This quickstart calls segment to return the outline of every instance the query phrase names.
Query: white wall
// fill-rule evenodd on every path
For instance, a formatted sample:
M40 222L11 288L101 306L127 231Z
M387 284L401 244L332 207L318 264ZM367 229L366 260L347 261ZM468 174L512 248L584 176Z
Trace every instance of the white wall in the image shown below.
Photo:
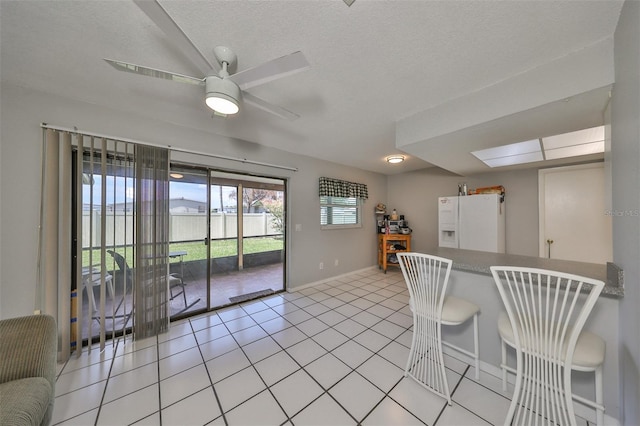
M301 231L288 233L291 251L287 252L288 284L291 288L374 265L376 257L376 240L373 210L375 203L386 198L387 189L385 176L311 158L292 154L243 141L234 140L207 132L148 118L129 114L3 84L1 102L2 116L0 158L0 319L29 314L34 311L37 271L37 254L41 169L41 146L42 134L39 123L45 122L54 125L138 140L201 152L244 158L275 164L297 167L299 171L295 172L183 153L171 157L175 159L219 167L227 170L251 172L287 179L289 192L288 221L291 230L294 224L301 224ZM321 231L319 225L318 179L320 175L367 184L370 198L364 205L363 228L344 231ZM319 262L324 262L324 270L319 269ZM334 266L335 259L339 259L339 266Z
M461 182L467 182L469 190L479 187L502 185L506 188L505 206L506 212L506 253L533 256L538 256L538 182L537 169L488 173L465 177L461 177L438 168L432 168L388 177L389 196L387 205L388 209L396 208L400 214L404 214L413 230L411 247L418 251L438 245L437 198L441 196L450 196L457 195L457 185Z
M460 180L458 176L439 168L430 168L388 177L388 197L386 203L388 212L395 208L399 214L404 215L412 231L412 251L422 251L438 245L438 217L437 200L438 196L457 195L457 185Z
M624 4L615 34L614 54L616 81L614 87L611 108L612 141L611 146L612 172L612 209L623 213L623 216L613 216L613 261L624 269L625 295L620 302L620 372L619 383L623 397L622 401L621 423L625 425L640 425L640 339L638 328L640 320L640 147L640 1L628 0Z
M465 180L470 188L484 187L501 185L505 187L506 233L506 253L538 257L538 174L537 169L528 169L528 170L487 173L470 176Z

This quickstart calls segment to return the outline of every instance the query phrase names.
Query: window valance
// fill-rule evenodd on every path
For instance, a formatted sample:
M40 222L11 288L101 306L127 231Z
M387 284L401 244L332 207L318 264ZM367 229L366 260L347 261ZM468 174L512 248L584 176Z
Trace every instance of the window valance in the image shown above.
M319 177L319 196L350 198L368 199L368 190L366 184L356 183L335 179L324 177Z

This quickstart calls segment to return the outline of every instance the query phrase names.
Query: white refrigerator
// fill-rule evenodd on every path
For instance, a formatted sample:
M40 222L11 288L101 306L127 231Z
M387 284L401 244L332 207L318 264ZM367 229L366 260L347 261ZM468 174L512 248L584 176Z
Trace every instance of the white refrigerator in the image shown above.
M444 197L439 197L438 201L439 235L439 246L446 247L502 253L505 253L505 204L500 202L501 194L479 194L479 195Z

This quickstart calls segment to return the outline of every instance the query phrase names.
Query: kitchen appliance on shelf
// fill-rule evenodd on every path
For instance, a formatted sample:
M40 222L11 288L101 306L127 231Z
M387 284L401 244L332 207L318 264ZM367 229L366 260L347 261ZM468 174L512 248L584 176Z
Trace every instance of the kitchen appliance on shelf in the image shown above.
M501 194L479 194L481 195L442 197L438 197L438 221L439 247L445 247L492 252L504 253L506 248L505 219L505 208Z
M380 202L375 209L377 234L400 234L407 235L412 232L404 215L399 215L395 209L393 209L392 214L386 214L386 206Z
M405 220L389 220L388 223L389 229L389 233L396 234L401 233L401 229L406 227L405 226Z
M403 219L397 220L391 220L386 218L382 220L378 220L377 225L378 233L383 234L387 233L387 227L389 234L411 234L411 229L409 228L408 221Z

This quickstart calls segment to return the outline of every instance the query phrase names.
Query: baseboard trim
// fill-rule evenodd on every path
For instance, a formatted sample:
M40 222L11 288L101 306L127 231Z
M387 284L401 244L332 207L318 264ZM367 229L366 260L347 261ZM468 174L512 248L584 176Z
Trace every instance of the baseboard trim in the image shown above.
M322 284L332 281L334 281L340 278L345 277L362 272L372 270L376 268L376 266L372 266L334 276L328 278L294 287L289 287L285 290L290 293L291 293L316 286Z

